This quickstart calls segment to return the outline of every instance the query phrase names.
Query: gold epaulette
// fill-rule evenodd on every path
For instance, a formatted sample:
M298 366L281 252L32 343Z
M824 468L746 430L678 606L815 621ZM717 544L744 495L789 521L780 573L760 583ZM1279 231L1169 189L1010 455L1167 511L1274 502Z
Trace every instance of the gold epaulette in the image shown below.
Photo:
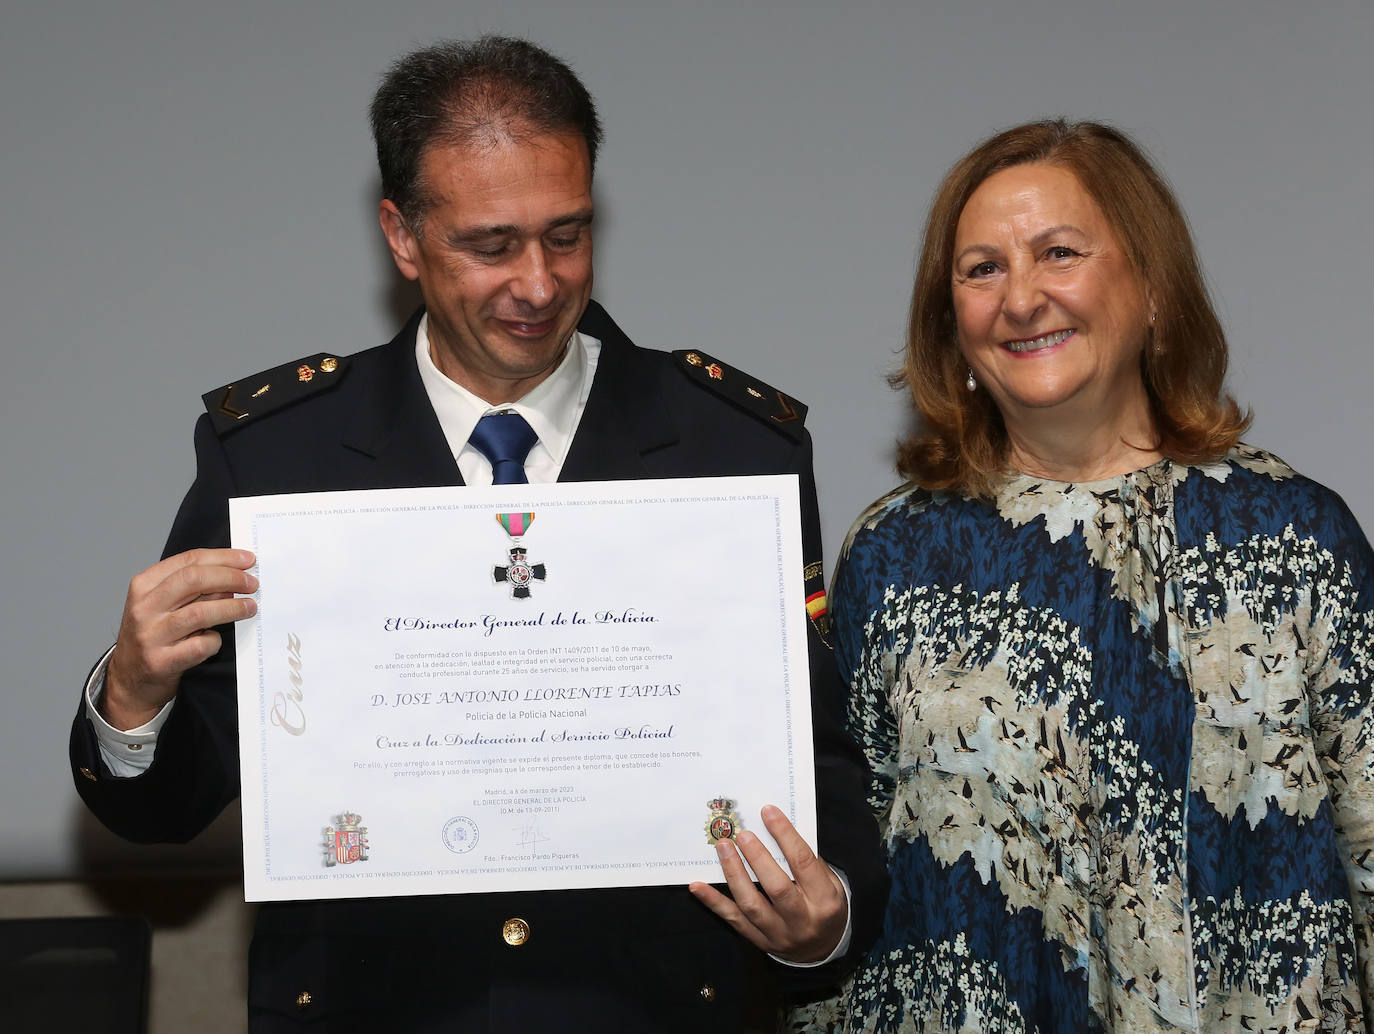
M287 407L306 398L332 388L341 382L347 370L348 360L328 353L318 354L279 366L210 391L202 396L215 430L221 436L254 420Z
M690 379L750 413L794 440L802 439L807 406L794 398L737 369L729 366L703 352L695 350L679 350L672 353L680 368Z

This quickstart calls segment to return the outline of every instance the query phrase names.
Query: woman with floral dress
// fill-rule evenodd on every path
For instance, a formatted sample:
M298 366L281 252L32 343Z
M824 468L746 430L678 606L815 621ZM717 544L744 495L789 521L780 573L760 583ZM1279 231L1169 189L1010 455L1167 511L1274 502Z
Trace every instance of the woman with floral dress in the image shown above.
M882 935L841 997L793 1017L790 1029L918 1032L1367 1031L1374 1003L1374 555L1340 498L1239 438L1249 421L1222 389L1227 352L1179 205L1139 148L1112 127L1056 121L1025 125L992 137L950 170L933 205L914 291L904 374L924 427L901 447L898 466L910 482L870 506L853 526L831 589L838 660L851 688L850 725L871 766L870 800L883 824L893 884Z

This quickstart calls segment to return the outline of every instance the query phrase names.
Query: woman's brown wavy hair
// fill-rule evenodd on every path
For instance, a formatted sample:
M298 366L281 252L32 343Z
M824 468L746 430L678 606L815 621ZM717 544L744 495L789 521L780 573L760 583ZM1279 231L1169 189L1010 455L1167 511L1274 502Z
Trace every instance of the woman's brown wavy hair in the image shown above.
M976 188L996 172L1021 164L1044 162L1068 168L1105 214L1154 307L1155 321L1140 363L1161 453L1178 462L1201 462L1221 457L1236 443L1251 419L1223 389L1229 356L1224 333L1210 302L1186 219L1170 188L1139 147L1122 132L1105 124L1057 119L1024 124L992 136L951 168L938 190L928 218L912 297L904 367L890 378L894 387L907 387L924 426L898 444L898 470L925 488L953 490L968 496L988 495L1006 472L1008 441L1001 415L987 390L966 390L968 368L958 348L952 290L955 232L963 209Z

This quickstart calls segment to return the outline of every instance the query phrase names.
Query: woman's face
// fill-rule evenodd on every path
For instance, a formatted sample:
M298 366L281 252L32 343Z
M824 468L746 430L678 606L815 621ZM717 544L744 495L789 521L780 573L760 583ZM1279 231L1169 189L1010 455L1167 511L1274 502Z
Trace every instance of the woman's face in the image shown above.
M956 231L952 286L959 345L978 383L991 394L1013 434L1019 428L1034 431L1036 423L1079 426L1089 433L1116 425L1138 427L1149 411L1138 364L1150 321L1145 293L1105 216L1069 170L1038 162L1013 167L992 175L975 190L961 214Z

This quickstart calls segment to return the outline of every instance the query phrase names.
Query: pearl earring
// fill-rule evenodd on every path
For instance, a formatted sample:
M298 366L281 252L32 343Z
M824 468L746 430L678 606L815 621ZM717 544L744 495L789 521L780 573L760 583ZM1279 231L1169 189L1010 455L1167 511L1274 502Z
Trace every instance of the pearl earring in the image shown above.
M971 392L975 391L977 386L972 370L970 368L966 382L967 390Z

